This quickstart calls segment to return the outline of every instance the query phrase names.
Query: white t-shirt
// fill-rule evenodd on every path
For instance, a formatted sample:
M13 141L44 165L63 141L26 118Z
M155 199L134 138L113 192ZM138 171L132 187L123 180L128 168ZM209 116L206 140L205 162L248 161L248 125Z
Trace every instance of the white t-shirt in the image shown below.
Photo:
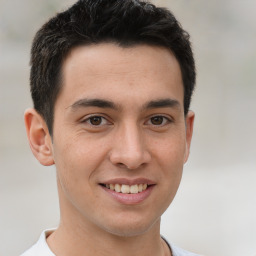
M29 249L21 255L19 256L55 256L55 255L50 249L46 241L46 237L50 235L54 230L46 230L44 231L43 231L39 239L36 244L35 244ZM199 255L189 252L175 246L171 245L169 245L167 241L164 239L167 243L171 250L173 256L199 256Z

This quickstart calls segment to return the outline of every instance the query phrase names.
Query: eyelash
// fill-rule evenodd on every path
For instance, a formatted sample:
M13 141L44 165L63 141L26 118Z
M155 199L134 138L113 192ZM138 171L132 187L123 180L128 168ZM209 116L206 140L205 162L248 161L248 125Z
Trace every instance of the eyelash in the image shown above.
M88 123L90 126L95 127L102 127L100 126L105 125L111 123L104 117L100 115L92 115L86 118L87 119L82 120L82 123ZM92 123L92 119L94 118L99 118L100 120L100 124L97 125L93 124ZM102 124L103 119L106 123L104 124Z
M148 122L152 122L151 123L150 125L156 127L162 127L168 124L173 122L173 120L172 119L162 115L153 115L155 116L151 116L146 123ZM152 121L154 118L160 118L162 119L162 123L160 124L153 124Z
M145 123L146 125L149 121L150 123L149 125L156 127L161 127L173 122L173 120L172 119L162 115L153 115L155 116L151 116ZM100 115L92 115L86 118L87 119L82 120L82 123L88 123L90 126L95 127L100 127L104 125L110 124L110 122L104 117ZM162 120L161 124L153 124L152 122L154 118L160 118L160 121L162 118ZM97 126L97 124L92 124L92 119L94 118L98 118L100 122ZM103 120L105 123L102 124Z

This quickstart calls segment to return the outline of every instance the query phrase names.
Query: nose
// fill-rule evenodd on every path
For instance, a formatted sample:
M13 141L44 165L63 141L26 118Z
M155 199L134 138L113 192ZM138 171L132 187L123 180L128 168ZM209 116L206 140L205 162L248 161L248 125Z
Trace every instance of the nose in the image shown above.
M127 168L128 169L136 169L150 162L151 156L144 142L143 137L139 128L135 125L127 125L122 127L116 134L113 142L113 146L110 153L110 160L112 164Z

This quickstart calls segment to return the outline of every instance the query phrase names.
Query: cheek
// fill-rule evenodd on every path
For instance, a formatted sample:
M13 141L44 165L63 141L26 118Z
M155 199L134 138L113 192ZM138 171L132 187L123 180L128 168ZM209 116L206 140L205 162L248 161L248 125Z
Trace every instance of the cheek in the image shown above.
M78 140L66 140L70 142L59 143L55 145L55 154L54 154L58 180L59 186L59 194L61 199L68 205L71 203L78 211L82 211L81 209L87 208L89 209L91 205L97 203L91 201L93 197L95 199L93 192L95 188L96 181L94 177L97 169L103 158L102 147L96 151L93 146L88 147L86 142L85 144L81 138ZM92 143L88 143L88 145L92 145ZM98 145L93 144L94 146Z
M171 199L172 200L179 186L182 175L184 162L184 156L186 149L185 144L185 138L182 136L170 136L169 139L167 138L164 140L158 140L154 148L155 150L151 152L156 162L157 166L159 166L161 171L158 174L162 182L163 188L165 191L166 199L169 203Z
M81 183L89 183L88 186L93 180L93 176L94 172L101 163L104 158L104 147L101 145L97 145L97 142L92 143L87 139L75 137L76 138L66 138L66 140L56 141L54 148L54 155L55 163L59 179L63 186L68 187L71 191L71 188L75 189L76 186Z
M160 165L174 167L183 166L184 158L186 150L186 142L185 138L186 137L181 134L173 134L173 135L165 137L165 138L153 141L151 149L152 155L154 155L154 158L158 159Z

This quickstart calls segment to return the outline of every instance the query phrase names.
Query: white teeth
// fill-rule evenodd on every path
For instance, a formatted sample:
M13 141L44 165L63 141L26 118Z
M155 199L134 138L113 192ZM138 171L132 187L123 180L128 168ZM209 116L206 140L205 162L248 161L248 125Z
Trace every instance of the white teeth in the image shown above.
M122 185L121 188L121 192L124 193L128 194L130 192L130 188L129 185Z
M115 191L117 192L121 192L121 186L119 184L115 184Z
M148 185L146 184L137 184L129 186L130 185L124 184L106 184L105 186L111 190L116 191L114 192L129 194L129 193L134 194L139 193L147 189Z
M138 185L132 185L130 188L130 193L134 193L132 194L138 193Z

